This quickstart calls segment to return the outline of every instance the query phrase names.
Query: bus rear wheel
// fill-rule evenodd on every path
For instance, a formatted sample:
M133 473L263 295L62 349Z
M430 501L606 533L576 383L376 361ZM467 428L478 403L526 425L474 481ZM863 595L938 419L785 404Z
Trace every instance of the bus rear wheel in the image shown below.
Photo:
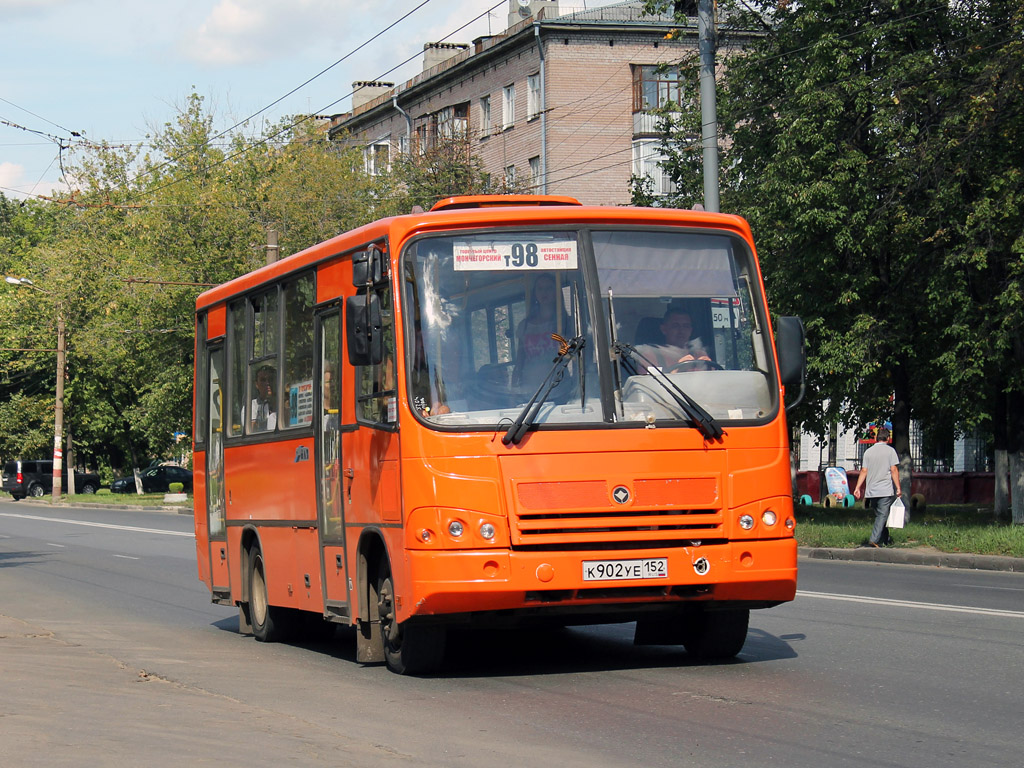
M734 657L741 651L746 639L749 621L749 609L734 609L710 611L701 608L688 617L683 633L683 644L688 653L704 660L722 660Z
M285 609L276 607L269 604L264 562L260 548L252 550L250 558L249 602L249 615L254 637L260 642L276 642L285 638L287 621Z
M376 605L385 660L389 669L398 674L420 674L432 672L440 666L443 660L446 636L445 629L440 626L425 626L398 622L396 617L393 582L389 573L385 572L379 576L376 586Z

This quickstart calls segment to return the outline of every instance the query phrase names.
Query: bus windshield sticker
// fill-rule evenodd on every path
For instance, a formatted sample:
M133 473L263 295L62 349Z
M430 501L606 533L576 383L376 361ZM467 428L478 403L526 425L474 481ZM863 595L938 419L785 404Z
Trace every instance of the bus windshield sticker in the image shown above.
M577 241L573 240L539 242L529 241L456 241L453 245L454 271L480 271L578 269Z

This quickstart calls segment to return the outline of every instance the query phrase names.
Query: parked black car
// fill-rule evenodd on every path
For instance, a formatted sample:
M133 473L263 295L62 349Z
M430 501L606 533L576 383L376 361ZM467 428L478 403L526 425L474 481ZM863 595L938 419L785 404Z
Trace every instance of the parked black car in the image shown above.
M4 464L2 474L2 490L10 493L16 501L27 496L40 497L53 493L53 460L24 461L20 460L12 460ZM85 494L94 494L100 487L100 479L97 474L76 472L74 474L76 482L76 493ZM68 488L67 471L66 466L62 472L62 488Z
M193 473L180 467L169 465L162 465L149 467L140 471L143 489L143 493L153 493L168 492L170 483L181 482L185 492L191 492L193 487ZM134 476L125 476L114 480L110 487L112 492L119 493L133 493L137 491Z

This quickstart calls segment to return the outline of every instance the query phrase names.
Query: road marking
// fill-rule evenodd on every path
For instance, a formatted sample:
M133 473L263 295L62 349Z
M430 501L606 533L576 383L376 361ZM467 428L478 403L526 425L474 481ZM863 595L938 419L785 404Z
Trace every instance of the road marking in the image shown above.
M132 560L137 560L141 559L139 557L129 556L118 554L114 554L113 557Z
M0 513L0 517L6 517L67 524L127 531L194 538L194 532L180 532L157 529L82 521L11 513Z
M47 542L47 546L62 548L66 548L65 545L55 543Z
M1024 612L996 609L976 608L961 606L869 597L831 593L813 592L798 590L797 596L805 597L900 607L974 614L981 615L1007 617L1024 619Z
M982 589L1002 591L1024 591L1024 588L1003 587L983 585L963 584L955 584L954 586L971 589Z

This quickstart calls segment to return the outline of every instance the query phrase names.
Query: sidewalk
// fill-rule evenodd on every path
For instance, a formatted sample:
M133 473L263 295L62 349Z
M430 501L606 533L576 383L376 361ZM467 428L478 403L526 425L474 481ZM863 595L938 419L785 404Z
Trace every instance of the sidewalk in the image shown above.
M822 548L800 547L798 553L800 557L812 559L837 560L890 563L968 569L1016 572L1024 572L1024 559L1009 557L960 553L946 553L931 548L923 547L910 549L861 547L855 548Z
M193 516L194 512L191 503L183 504L150 505L117 503L106 503L94 501L80 501L86 495L76 494L71 501L66 497L58 504L54 504L49 498L37 499L23 499L20 503L28 503L32 505L46 506L52 509L58 509L66 507L77 507L98 509L155 512L171 512L183 515ZM94 495L86 498L96 498Z

